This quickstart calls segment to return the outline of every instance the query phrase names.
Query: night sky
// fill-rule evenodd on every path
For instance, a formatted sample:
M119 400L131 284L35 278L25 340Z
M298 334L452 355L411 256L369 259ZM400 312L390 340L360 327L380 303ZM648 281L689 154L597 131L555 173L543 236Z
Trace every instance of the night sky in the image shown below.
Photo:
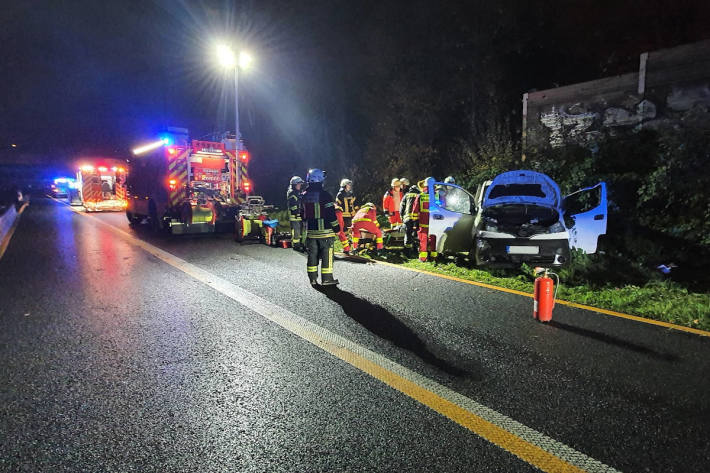
M387 124L381 118L400 106L391 98L401 91L405 110L412 106L411 116L427 116L428 100L435 95L444 103L431 105L447 118L437 124L438 135L431 138L432 147L456 139L460 120L476 102L445 91L463 90L470 95L490 94L490 103L499 102L502 87L507 101L501 109L517 123L518 105L522 92L634 70L639 52L707 38L706 2L615 2L599 1L561 2L567 7L561 12L548 2L463 2L243 1L20 1L4 1L0 17L0 48L3 94L0 98L0 147L5 153L14 142L17 150L69 161L85 155L126 157L133 146L153 139L165 126L187 127L193 139L234 128L233 77L219 70L213 53L218 41L249 51L255 59L254 68L240 75L241 132L254 157L252 171L256 186L272 197L283 193L285 179L314 165L344 173L368 153L370 137ZM501 79L481 73L481 64L498 66ZM498 83L498 96L474 83L485 80ZM402 125L417 136L416 122ZM392 91L401 76L405 85ZM447 162L432 169L446 171Z

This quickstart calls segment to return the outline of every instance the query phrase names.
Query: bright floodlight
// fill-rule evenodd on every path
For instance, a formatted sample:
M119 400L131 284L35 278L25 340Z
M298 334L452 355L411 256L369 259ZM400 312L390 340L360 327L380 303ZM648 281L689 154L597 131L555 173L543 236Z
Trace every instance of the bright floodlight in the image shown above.
M239 64L240 68L244 69L248 67L252 63L253 59L251 55L245 52L240 52L239 59Z
M146 152L157 148L161 146L165 145L165 143L164 139L161 139L161 140L148 144L138 148L132 150L133 154L135 155L139 155Z
M225 68L232 68L236 66L236 57L232 49L225 45L222 44L217 46L217 58L221 66Z

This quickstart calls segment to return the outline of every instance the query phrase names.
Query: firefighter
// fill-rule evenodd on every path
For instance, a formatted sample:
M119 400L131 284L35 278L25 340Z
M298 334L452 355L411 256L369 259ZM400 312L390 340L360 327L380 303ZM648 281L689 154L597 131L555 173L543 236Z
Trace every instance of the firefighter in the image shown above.
M433 178L430 177L418 182L420 194L415 198L414 208L416 213L418 213L418 225L419 253L419 260L425 262L430 258L434 259L438 256L435 248L430 245L429 238L429 188Z
M414 206L416 199L420 193L419 187L416 185L412 185L404 196L400 205L400 216L405 226L405 238L404 242L405 248L410 249L414 247L414 242L418 240L416 235L418 228L418 223L419 215Z
M304 232L304 223L302 219L300 210L303 191L302 189L304 182L302 178L298 176L293 176L290 180L290 184L287 193L287 205L289 216L289 221L291 228L291 239L293 249L297 251L304 251L304 246L301 241L303 230Z
M335 207L335 212L336 216L339 226L339 230L336 234L343 248L343 253L347 255L350 253L350 242L347 235L348 228L345 225L342 210L336 202Z
M353 224L352 229L352 235L353 249L356 250L361 236L361 231L365 231L374 234L376 238L376 249L378 252L383 249L383 234L376 217L376 206L372 203L368 202L361 207L355 214L352 220Z
M404 177L403 177L399 179L401 184L401 188L403 193L407 193L406 192L410 185L410 182L408 178Z
M322 186L326 174L321 169L309 169L306 180L308 184L307 191L302 195L301 215L306 225L305 238L306 250L308 254L307 261L307 272L311 285L318 285L318 265L320 260L321 268L321 285L338 285L338 280L333 278L333 248L335 233L339 226L335 213L335 206L331 194L324 190Z
M352 218L359 207L354 205L356 199L353 193L353 182L349 179L345 178L340 181L340 188L336 198L336 204L341 211L344 223L344 228L351 228Z
M383 195L383 204L382 204L385 214L390 222L390 226L394 226L402 223L399 212L399 209L403 195L400 179L394 178L391 182L391 188Z

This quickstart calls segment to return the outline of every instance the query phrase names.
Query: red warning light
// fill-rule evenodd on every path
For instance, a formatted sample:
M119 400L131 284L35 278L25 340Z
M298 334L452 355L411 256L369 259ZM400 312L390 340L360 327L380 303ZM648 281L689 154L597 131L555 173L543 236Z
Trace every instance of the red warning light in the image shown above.
M239 151L239 153L238 153L240 161L244 162L244 163L248 162L249 158L249 152L247 151Z
M167 153L172 156L176 154L176 149L171 147L169 148L167 148Z
M177 186L177 181L174 179L170 179L169 182L169 189L172 191L176 190Z
M251 189L251 185L250 182L245 180L243 183L243 186L244 192L248 194L249 193Z

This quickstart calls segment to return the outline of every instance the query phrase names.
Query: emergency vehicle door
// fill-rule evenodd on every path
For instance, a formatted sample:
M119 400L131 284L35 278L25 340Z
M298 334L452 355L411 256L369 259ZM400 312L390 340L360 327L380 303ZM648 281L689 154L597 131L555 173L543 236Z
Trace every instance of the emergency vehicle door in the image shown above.
M430 214L429 223L429 234L436 237L437 251L441 253L447 252L453 253L470 251L471 245L471 237L474 219L475 205L475 198L465 190L457 185L434 182L429 189L430 202L429 207Z
M606 184L602 182L594 186L582 189L564 197L562 205L564 221L569 233L570 248L578 248L589 254L596 252L599 236L607 233L607 201Z

